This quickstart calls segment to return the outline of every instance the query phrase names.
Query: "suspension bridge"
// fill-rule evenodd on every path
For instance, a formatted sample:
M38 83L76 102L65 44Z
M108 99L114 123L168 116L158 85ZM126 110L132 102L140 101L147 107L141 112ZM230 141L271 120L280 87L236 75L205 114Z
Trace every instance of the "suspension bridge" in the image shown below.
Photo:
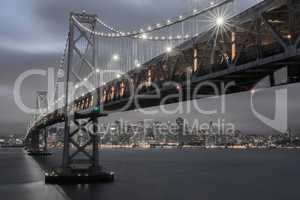
M64 143L62 167L46 175L46 181L51 182L67 180L71 181L112 180L114 174L103 172L99 164L98 156L99 150L99 141L97 124L99 119L112 113L159 105L162 99L168 97L165 104L187 101L214 95L211 87L197 87L197 85L209 81L219 87L233 81L235 84L226 90L226 94L252 90L262 78L268 77L270 87L278 85L300 82L300 72L298 64L300 56L300 25L299 21L300 11L300 2L293 0L266 0L240 13L235 13L235 0L225 0L218 2L213 2L205 9L195 9L188 13L151 25L143 26L134 30L120 30L106 23L96 15L92 15L85 12L79 13L71 13L69 20L69 30L64 53L58 71L56 86L65 85L63 90L57 87L54 102L47 102L47 92L37 92L36 105L39 112L29 123L25 140L26 146L31 155L48 155L47 144L47 131L49 127L64 123ZM285 82L277 80L275 72L281 69L286 69L287 78ZM86 144L80 144L76 139L79 133L87 135L89 139ZM145 96L157 93L161 93L159 98L148 100ZM192 96L187 94L197 94Z

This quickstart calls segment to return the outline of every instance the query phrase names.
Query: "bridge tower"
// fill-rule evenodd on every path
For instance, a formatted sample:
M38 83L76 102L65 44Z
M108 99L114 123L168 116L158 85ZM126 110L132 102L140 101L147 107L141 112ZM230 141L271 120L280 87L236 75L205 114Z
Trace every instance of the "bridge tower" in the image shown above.
M29 140L27 143L29 147L29 155L36 156L41 156L50 155L50 154L47 149L48 127L46 127L39 129L35 130L35 133L30 135ZM37 119L45 113L47 113L48 109L48 100L47 91L37 91L36 94L36 109L37 113L34 116L35 120Z
M69 21L69 29L67 55L67 60L65 70L65 86L64 105L69 105L64 107L63 113L64 117L64 143L62 164L61 168L54 170L50 174L46 174L46 183L83 182L112 181L114 176L112 172L108 173L103 171L101 166L99 165L98 152L99 137L97 133L98 118L107 115L100 112L100 104L99 91L97 91L94 107L83 111L74 111L69 104L73 101L74 91L70 89L71 82L74 78L78 82L82 82L83 79L80 73L75 73L79 58L80 67L90 72L94 72L97 66L96 59L96 38L95 33L83 31L78 23L83 24L93 30L95 30L97 20L97 16L84 13L71 13Z

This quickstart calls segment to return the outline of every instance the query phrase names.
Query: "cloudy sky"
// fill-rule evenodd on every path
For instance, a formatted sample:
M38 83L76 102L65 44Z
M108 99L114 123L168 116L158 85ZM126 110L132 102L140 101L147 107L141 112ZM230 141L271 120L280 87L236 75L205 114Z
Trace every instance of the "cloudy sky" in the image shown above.
M151 24L179 14L191 9L193 5L199 5L203 6L208 5L209 0L103 0L6 0L2 0L0 10L0 65L1 69L0 78L0 125L1 129L0 134L9 134L11 133L24 134L27 121L29 116L16 107L13 96L13 89L14 83L18 76L23 72L30 69L44 69L57 66L65 45L65 40L68 29L68 15L71 11L78 12L85 10L89 13L96 13L109 24L112 24L122 29L128 29L128 27L136 27L143 24ZM22 87L22 96L25 103L32 106L34 102L35 91L46 89L46 80L40 77L32 77L25 81ZM256 0L244 0L237 3L244 8L254 3Z

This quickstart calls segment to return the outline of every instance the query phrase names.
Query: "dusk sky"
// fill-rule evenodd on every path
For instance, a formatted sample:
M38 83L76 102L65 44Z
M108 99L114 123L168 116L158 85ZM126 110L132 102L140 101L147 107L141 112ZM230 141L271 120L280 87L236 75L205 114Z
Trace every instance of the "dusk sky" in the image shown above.
M103 0L21 0L2 0L0 11L0 65L1 69L0 80L0 125L1 129L0 134L25 134L25 129L29 116L18 109L14 101L13 94L13 88L16 78L23 72L29 69L45 69L58 66L59 61L63 52L68 28L68 16L71 11L78 12L85 10L89 13L95 13L107 23L126 30L131 29L139 25L156 23L169 17L176 16L190 9L192 5L208 5L209 1L205 0ZM40 77L32 77L25 82L22 88L22 96L27 104L33 106L35 95L35 91L46 89L46 80ZM240 8L244 8L254 3L256 0L243 0L238 3Z

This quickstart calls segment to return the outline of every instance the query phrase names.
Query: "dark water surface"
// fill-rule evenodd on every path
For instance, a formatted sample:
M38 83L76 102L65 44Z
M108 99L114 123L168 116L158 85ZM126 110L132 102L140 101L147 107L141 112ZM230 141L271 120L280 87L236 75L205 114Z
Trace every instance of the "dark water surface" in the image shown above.
M61 161L60 152L55 152L51 157L34 159L26 155L22 149L0 149L0 200L33 200L37 199L48 200L70 199L79 200L95 199L100 200L140 200L147 199L152 200L167 199L174 200L178 199L185 200L193 199L202 200L219 199L256 200L260 199L281 200L300 199L300 151L294 150L183 150L163 150L159 149L145 150L127 150L123 149L103 150L100 155L103 166L116 173L115 182L89 185L71 185L63 186L45 185L42 169L47 170L46 166L54 167L60 165Z

